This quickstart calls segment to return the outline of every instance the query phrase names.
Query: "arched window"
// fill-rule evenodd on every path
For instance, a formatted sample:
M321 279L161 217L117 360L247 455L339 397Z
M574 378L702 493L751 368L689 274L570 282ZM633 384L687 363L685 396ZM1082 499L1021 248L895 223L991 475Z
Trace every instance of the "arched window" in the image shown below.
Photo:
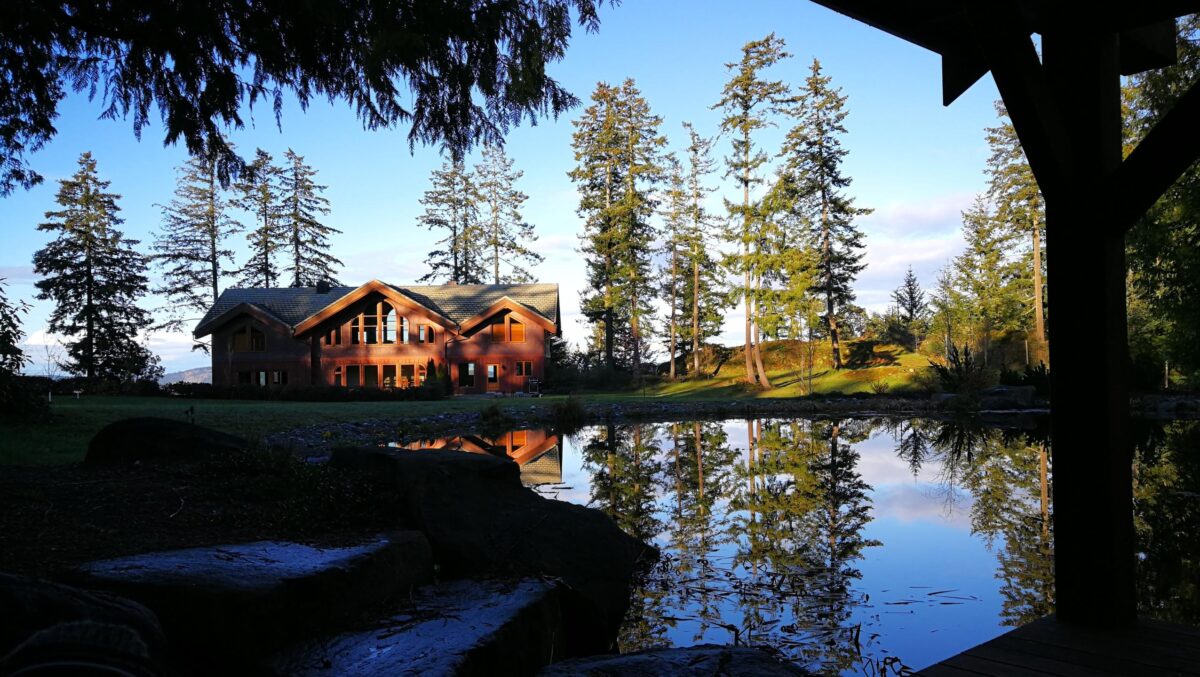
M265 335L262 331L250 326L246 326L233 332L231 336L231 352L261 352L265 351Z
M381 333L381 343L387 344L391 344L395 342L395 313L393 307L387 302L380 303L381 323L380 327Z

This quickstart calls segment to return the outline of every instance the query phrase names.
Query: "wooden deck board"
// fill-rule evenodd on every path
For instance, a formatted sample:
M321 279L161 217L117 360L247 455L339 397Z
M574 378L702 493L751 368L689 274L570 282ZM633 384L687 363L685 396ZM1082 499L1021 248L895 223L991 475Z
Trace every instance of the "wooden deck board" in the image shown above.
M937 676L1004 675L1027 677L1094 675L1200 675L1200 629L1147 619L1131 627L1112 630L1096 630L1062 624L1052 617L1045 617L947 659L918 673Z

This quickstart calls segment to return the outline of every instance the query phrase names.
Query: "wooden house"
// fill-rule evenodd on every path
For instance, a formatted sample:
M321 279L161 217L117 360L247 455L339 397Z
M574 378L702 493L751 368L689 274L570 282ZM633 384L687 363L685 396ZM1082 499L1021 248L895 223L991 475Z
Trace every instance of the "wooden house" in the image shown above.
M195 337L212 336L213 385L326 385L356 388L400 388L418 386L435 375L430 370L448 369L455 394L525 392L531 379L543 379L549 335L560 334L558 285L549 284L398 286L374 280L358 287L238 288L225 290L195 329Z

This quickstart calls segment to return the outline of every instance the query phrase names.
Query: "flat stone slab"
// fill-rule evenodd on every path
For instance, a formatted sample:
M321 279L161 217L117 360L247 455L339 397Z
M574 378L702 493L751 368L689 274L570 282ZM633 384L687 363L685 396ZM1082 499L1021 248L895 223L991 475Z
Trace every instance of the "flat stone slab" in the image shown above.
M269 541L151 553L88 563L69 576L79 585L114 592L144 604L158 615L173 654L192 660L201 657L214 663L265 655L282 644L378 606L393 595L429 581L432 576L432 553L428 542L420 532L398 532L379 535L350 547L318 547L291 542Z
M538 673L543 677L562 677L574 675L638 677L685 676L789 676L810 674L799 668L780 660L765 651L749 647L740 647L706 644L689 647L656 649L626 654L597 656L573 659L553 664Z
M351 676L531 674L561 654L563 643L558 585L537 578L514 581L461 580L423 588L416 594L411 605L360 630L303 643L277 654L269 667L278 675L347 675Z

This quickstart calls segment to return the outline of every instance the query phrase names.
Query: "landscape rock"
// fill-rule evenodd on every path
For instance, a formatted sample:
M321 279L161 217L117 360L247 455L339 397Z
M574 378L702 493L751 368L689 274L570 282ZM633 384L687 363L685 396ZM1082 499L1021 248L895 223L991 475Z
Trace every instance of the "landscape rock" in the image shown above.
M354 631L303 643L278 653L271 661L271 669L278 675L338 675L360 677L402 675L464 675L531 674L564 652L559 591L555 583L542 580L526 579L513 582L490 580L461 580L420 589L411 603L380 620Z
M148 648L137 631L125 625L99 623L92 621L76 621L57 624L37 632L6 656L0 658L0 675L119 675L123 677L155 677L166 674L164 667L152 658Z
M90 441L84 460L84 464L126 464L154 460L193 462L241 453L250 448L250 444L242 438L182 421L151 417L140 417L116 421L102 428Z
M338 449L329 462L335 466L358 469L373 479L396 486L400 500L400 509L407 526L421 531L428 537L441 572L453 578L492 574L514 576L546 575L560 578L565 584L563 611L568 655L586 655L610 650L627 608L631 583L639 560L657 556L656 550L624 533L609 517L596 510L543 497L521 485L518 465L509 459L454 451L389 451L377 449Z
M651 677L716 676L789 676L810 674L793 665L782 661L761 649L706 644L681 648L652 649L629 654L596 656L573 659L553 664L539 672L540 677L550 677L574 675L596 676Z
M381 535L354 546L321 548L297 543L269 541L144 554L89 563L78 568L71 576L79 584L123 594L154 610L171 642L172 655L189 663L205 661L217 664L260 656L282 644L358 614L431 579L432 562L429 544L420 533L400 532Z
M5 656L38 633L65 623L87 622L128 628L146 648L151 658L160 658L165 654L166 643L157 618L149 609L131 600L102 592L92 592L69 586L26 577L0 573L0 657Z

